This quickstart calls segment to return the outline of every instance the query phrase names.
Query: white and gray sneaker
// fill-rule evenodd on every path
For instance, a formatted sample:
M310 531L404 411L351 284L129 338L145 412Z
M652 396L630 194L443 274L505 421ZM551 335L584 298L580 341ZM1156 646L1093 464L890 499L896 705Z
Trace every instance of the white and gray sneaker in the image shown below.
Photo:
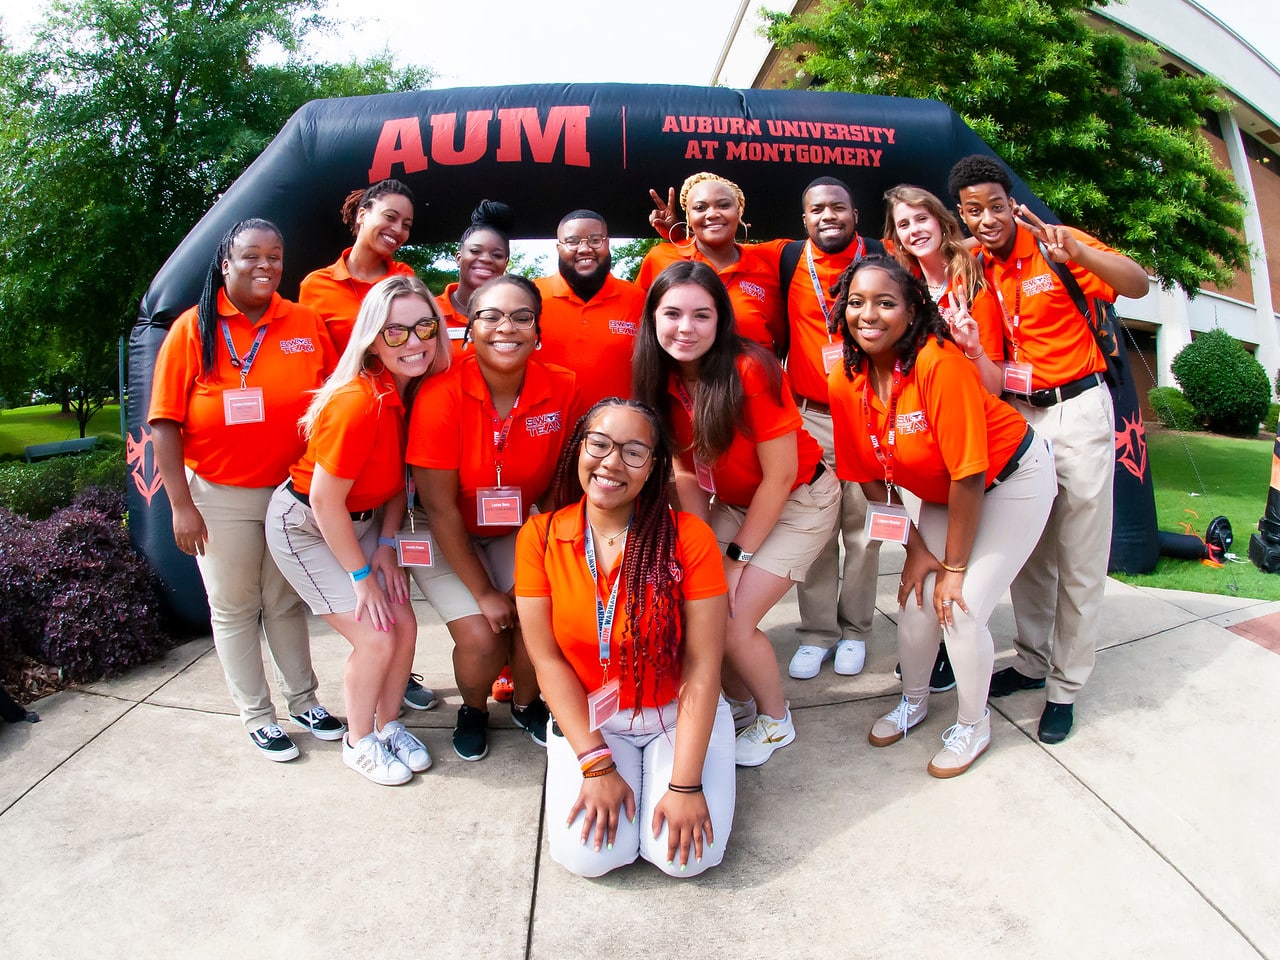
M735 744L735 761L737 765L751 767L762 765L769 759L774 751L791 743L795 738L795 730L788 704L782 719L773 718L765 714L759 714L753 723L737 736Z
M387 724L378 735L379 739L389 748L394 755L414 773L419 773L428 770L432 764L431 758L424 744L406 728L404 724L397 720Z
M250 733L251 741L267 759L277 762L284 762L292 760L299 756L299 751L296 745L288 736L278 724L270 723Z
M847 676L855 676L861 673L865 667L866 653L866 645L864 640L853 638L846 638L839 641L836 648L834 664L834 670L837 674Z
M788 669L789 676L796 679L811 679L817 676L820 671L822 665L832 652L830 648L812 645L800 645L791 659Z
M370 733L353 745L349 742L349 736L344 738L342 751L343 761L346 765L375 783L382 785L400 785L408 782L412 777L412 772L409 767L394 755L386 744L379 740L375 733Z

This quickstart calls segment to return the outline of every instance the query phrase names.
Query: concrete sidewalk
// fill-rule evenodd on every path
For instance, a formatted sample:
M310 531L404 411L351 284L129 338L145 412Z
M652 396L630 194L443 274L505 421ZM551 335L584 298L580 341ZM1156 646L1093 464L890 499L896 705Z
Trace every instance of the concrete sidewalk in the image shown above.
M44 722L0 728L0 958L444 957L483 960L538 958L1010 957L1280 958L1280 835L1275 814L1280 786L1280 655L1226 628L1280 613L1280 603L1138 589L1109 580L1098 669L1076 708L1076 729L1064 744L1046 748L1034 738L1043 695L1032 691L992 702L993 746L969 773L953 781L935 781L924 771L954 713L954 692L933 696L929 719L900 745L878 751L865 740L870 724L895 702L894 563L886 554L873 640L863 675L786 682L799 730L796 742L759 769L739 770L737 815L723 866L694 881L672 881L642 862L595 882L571 877L546 855L541 809L544 758L501 705L492 705L491 754L481 764L458 761L448 742L458 703L447 633L423 604L417 669L447 701L432 712L405 716L431 750L435 766L403 789L374 787L343 766L338 746L295 733L303 756L288 764L269 764L256 754L233 712L210 640L195 641L120 679L60 693L35 705ZM346 644L317 620L314 647L323 703L339 715ZM794 647L795 601L792 593L766 621L784 669ZM998 644L1014 632L1007 603L992 622Z

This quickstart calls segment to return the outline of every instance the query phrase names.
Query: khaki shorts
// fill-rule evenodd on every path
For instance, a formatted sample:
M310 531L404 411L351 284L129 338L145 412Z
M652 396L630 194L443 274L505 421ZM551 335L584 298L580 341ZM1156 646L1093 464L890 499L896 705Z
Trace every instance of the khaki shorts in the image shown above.
M275 490L268 505L266 520L266 540L272 556L281 572L314 613L319 615L347 613L356 610L357 602L350 575L333 554L320 531L311 508L297 499L284 485ZM366 559L371 558L377 548L381 521L380 511L374 511L371 519L353 522L356 535Z
M810 567L829 540L839 518L842 489L832 470L826 468L815 481L801 485L791 492L773 529L753 555L750 564L776 576L798 582L803 581ZM713 498L710 514L710 523L722 550L735 538L746 516L747 510Z
M472 593L454 572L432 536L432 567L413 566L405 568L424 597L446 624L470 616L479 616L481 612ZM516 532L494 538L472 536L471 541L475 551L496 589L510 594L514 587L514 569ZM413 529L418 534L430 534L424 511L415 508L413 515ZM401 532L409 532L410 525L407 519Z

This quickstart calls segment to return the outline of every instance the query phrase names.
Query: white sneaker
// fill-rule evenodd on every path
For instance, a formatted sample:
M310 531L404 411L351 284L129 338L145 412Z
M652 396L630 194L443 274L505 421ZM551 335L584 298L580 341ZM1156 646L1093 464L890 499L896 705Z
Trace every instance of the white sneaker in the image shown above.
M430 768L432 761L424 744L405 727L403 723L397 720L387 724L378 736L394 755L414 773L423 772Z
M380 785L398 785L406 783L412 778L412 772L408 766L395 756L385 744L377 738L376 734L372 733L360 739L355 745L350 744L349 737L344 737L342 753L345 764L368 779Z
M927 766L928 773L937 778L949 778L961 775L986 751L990 742L990 718L988 710L979 722L973 725L954 724L942 733L943 747Z
M788 672L790 677L797 679L811 679L817 676L823 663L831 654L831 649L812 645L800 645L790 661Z
M875 722L868 735L868 740L873 746L882 747L888 746L901 740L909 729L919 724L927 715L927 697L914 702L903 696L895 708Z
M735 730L735 734L740 733L755 722L758 713L754 697L746 700L737 700L726 695L725 699L730 706Z
M852 638L847 638L839 641L836 648L834 663L834 670L837 674L847 676L855 676L861 673L864 669L866 657L866 645L864 640Z
M737 765L751 767L762 765L769 759L774 751L793 742L795 738L795 730L788 704L782 719L776 719L763 714L758 715L753 723L735 739L735 760Z

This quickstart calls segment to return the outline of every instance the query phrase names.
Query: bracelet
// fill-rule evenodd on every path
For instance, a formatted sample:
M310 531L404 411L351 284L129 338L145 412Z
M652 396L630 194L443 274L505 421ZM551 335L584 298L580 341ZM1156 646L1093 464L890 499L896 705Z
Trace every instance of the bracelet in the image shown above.
M612 758L612 754L611 749L605 746L587 752L578 758L583 772L585 772L594 765L602 760Z
M393 537L380 536L378 539L378 545L381 547L386 547L395 548L396 542Z
M967 564L962 564L954 566L950 565L944 561L940 563L944 570L951 573L961 573L965 572L967 568Z
M984 352L981 348L975 355L971 356L966 353L964 354L966 358L972 361L979 359L984 356Z
M584 779L588 779L600 777L616 771L617 767L616 763L610 762L608 765L587 771L582 774Z
M682 794L695 794L703 792L703 785L700 783L692 785L678 785L673 783L669 783L668 788L670 791Z
M370 565L366 563L363 567L355 571L350 572L349 575L353 583L357 583L365 579L370 575L371 571Z

